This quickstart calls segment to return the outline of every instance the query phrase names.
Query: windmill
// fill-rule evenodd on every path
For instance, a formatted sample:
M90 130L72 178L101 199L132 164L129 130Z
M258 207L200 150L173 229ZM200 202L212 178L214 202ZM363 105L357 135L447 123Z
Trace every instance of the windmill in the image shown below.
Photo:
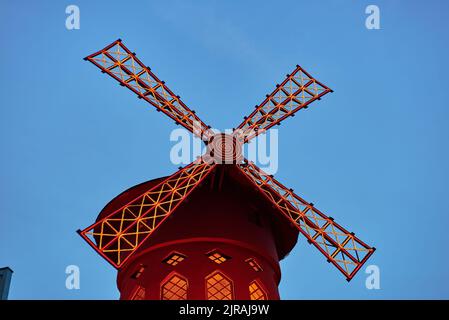
M207 146L207 153L170 176L152 180L133 187L113 199L100 213L95 223L78 232L90 246L118 270L118 285L122 299L251 299L255 300L279 299L278 286L280 279L279 261L293 248L300 234L350 281L375 250L308 202L242 156L242 146L333 90L314 78L298 65L252 112L231 134L215 133L190 109L145 65L119 39L97 52L89 55L85 59L161 112L204 141Z

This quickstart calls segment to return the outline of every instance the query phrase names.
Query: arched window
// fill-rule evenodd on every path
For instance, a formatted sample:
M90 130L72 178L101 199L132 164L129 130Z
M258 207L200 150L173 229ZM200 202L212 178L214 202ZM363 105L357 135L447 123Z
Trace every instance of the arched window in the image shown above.
M206 282L207 300L234 300L233 293L233 285L231 281L226 276L221 273L217 271L206 278Z
M145 288L140 286L137 286L131 297L131 300L145 300Z
M187 296L188 284L185 278L178 274L172 274L162 283L161 290L161 300L186 300Z
M267 300L267 295L257 281L253 281L249 286L249 291L250 299L253 300Z

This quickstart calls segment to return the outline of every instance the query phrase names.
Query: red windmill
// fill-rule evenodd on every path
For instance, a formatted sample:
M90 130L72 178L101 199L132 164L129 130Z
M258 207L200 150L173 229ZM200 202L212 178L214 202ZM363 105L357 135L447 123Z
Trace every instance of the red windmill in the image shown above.
M302 234L331 263L350 281L376 249L369 246L316 208L242 156L242 145L332 91L298 66L270 95L230 134L216 134L161 81L119 39L101 50L85 58L124 86L203 140L208 145L206 154L168 177L159 178L132 187L115 198L102 210L94 224L78 232L101 256L118 269L117 283L123 299L213 299L224 300L239 299L248 300L279 299L278 286L280 279L279 261L289 253L296 243L298 234Z

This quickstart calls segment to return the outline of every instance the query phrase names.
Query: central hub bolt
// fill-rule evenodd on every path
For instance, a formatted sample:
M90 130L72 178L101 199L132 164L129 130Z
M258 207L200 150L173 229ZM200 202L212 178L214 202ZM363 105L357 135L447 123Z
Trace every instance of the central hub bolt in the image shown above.
M237 136L221 133L212 136L208 142L207 147L206 154L203 155L203 160L208 163L223 164L237 164L243 161L242 147L243 143Z

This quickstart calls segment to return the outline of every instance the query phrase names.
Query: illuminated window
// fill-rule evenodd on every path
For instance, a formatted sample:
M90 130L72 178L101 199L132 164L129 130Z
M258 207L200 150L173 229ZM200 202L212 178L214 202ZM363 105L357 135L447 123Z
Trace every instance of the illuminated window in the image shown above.
M253 300L267 300L267 296L266 294L261 287L257 282L258 281L254 281L249 285L249 289L250 299Z
M131 300L144 300L145 298L145 288L138 285L134 292L131 298Z
M244 261L247 262L252 269L257 272L263 271L263 269L262 268L254 258L249 258Z
M230 257L225 255L221 253L216 250L210 251L212 252L207 253L208 258L212 261L218 264L220 264L230 259Z
M163 262L170 265L175 266L181 262L186 258L186 256L176 252L175 252L173 253L172 253L167 257L163 260Z
M233 290L231 281L227 279L224 275L219 272L217 272L206 278L207 298L209 300L233 300Z
M175 274L168 279L162 286L162 300L187 300L187 291L188 285L186 279L180 276Z
M134 279L138 279L144 271L145 270L145 266L141 265L138 270L133 273L131 277Z

